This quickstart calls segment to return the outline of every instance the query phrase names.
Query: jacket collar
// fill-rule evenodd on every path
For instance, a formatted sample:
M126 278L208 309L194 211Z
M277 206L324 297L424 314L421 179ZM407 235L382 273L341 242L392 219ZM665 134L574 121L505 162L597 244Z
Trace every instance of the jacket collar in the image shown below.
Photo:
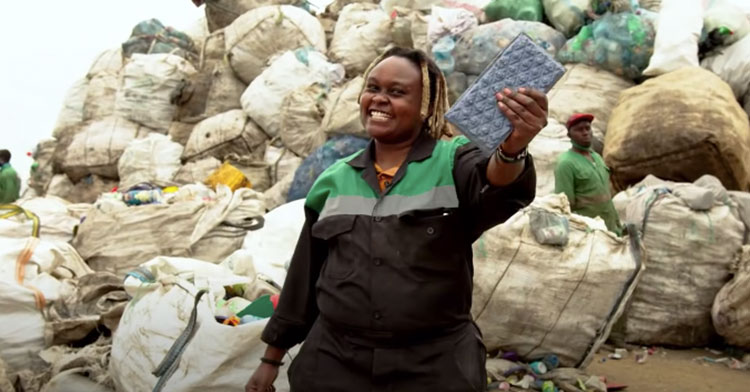
M410 162L421 161L431 157L437 141L428 135L427 132L421 132L415 141L410 150L405 161L399 168L391 184L381 193L379 183L374 165L375 161L375 143L372 138L365 149L347 163L353 167L362 170L361 176L372 189L382 196L388 193L390 189L394 186L405 176L407 167Z
M416 161L421 161L430 158L437 142L425 132L421 132L411 148L403 165ZM371 139L364 150L363 150L355 157L347 163L354 168L363 169L374 166L375 159L375 143L373 139Z

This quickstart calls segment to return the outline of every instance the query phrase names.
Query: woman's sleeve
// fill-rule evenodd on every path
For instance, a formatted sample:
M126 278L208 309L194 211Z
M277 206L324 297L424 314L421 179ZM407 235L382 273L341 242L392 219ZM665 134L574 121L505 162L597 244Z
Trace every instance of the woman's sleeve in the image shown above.
M467 217L466 226L472 242L488 229L504 222L518 211L531 203L535 197L536 183L536 176L534 164L531 155L527 156L524 169L514 182L505 186L497 187L490 184L486 175L487 165L493 157L487 158L474 143L468 143L458 148L456 152L453 172L461 209L465 211L463 215Z
M279 300L278 305L262 334L262 340L266 343L277 348L288 349L304 341L319 313L316 300L315 286L327 254L327 244L323 241L312 237L312 225L318 220L318 214L305 206L305 213L306 219L300 234L290 265Z

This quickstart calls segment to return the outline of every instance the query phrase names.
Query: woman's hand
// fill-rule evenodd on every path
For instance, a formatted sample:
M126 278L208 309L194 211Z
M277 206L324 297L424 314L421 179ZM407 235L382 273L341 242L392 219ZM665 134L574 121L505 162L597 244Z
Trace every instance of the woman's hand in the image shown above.
M546 96L543 92L533 89L524 88L522 87L515 92L507 88L501 92L496 94L499 109L509 120L512 126L513 130L507 139L503 142L502 146L503 152L510 155L514 155L524 149L539 132L547 125L548 107L548 101Z
M245 392L271 392L276 390L273 384L278 375L279 369L278 367L265 363L261 363L259 367L255 371L246 385Z

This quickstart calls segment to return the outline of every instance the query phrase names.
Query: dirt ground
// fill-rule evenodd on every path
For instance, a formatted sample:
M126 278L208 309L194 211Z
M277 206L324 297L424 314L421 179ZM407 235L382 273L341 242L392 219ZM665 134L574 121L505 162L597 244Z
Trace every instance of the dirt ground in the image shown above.
M628 385L626 392L750 392L750 370L734 370L721 363L709 363L694 360L699 357L721 358L726 355L712 353L704 349L682 350L670 350L658 348L645 362L640 364L636 362L635 353L631 351L626 357L620 360L607 359L604 363L601 358L605 358L612 352L605 349L599 352L587 370L591 375L606 376L608 382L614 382Z

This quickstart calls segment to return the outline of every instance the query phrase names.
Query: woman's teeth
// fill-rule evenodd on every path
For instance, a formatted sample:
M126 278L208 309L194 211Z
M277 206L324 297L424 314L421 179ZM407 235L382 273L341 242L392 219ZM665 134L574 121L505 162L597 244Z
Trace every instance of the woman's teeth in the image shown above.
M392 117L388 114L383 112L375 111L371 111L370 114L372 118L379 119L389 119Z

